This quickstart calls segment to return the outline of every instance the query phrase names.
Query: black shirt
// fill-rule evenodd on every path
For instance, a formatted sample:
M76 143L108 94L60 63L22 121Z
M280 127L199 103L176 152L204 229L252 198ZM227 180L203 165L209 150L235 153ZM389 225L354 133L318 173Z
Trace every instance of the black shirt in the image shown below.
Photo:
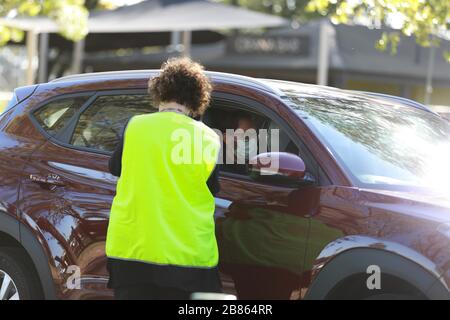
M130 286L147 283L157 285L161 287L167 287L178 288L190 292L221 292L221 284L217 267L211 268L201 268L166 265L160 265L142 262L108 258L107 266L110 276L108 286L110 288L117 288L125 286ZM118 177L121 175L121 166L124 143L124 134L123 134L112 155L109 161L109 169L112 174ZM208 180L207 184L212 194L216 194L220 191L219 176L219 170L217 165Z

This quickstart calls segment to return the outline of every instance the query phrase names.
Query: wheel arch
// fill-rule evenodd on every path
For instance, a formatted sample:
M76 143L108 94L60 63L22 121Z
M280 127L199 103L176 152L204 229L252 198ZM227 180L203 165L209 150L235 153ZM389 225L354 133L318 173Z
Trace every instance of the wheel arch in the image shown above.
M0 210L0 232L16 242L24 251L28 256L32 262L40 282L41 287L44 298L51 300L56 299L56 295L53 278L51 272L48 256L45 252L43 247L31 230L18 220Z
M441 272L433 262L419 253L407 247L397 243L363 236L352 236L339 239L328 245L321 253L316 260L312 279L305 297L307 299L327 299L328 295L344 281L358 274L365 274L367 279L370 275L366 270L371 264L380 267L381 273L401 280L409 284L421 292L426 297L430 299L450 299L450 290L441 277Z

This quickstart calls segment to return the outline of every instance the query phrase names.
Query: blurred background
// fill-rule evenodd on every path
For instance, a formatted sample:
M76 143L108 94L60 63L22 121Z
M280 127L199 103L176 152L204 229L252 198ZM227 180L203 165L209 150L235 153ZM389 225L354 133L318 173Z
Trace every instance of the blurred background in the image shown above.
M412 99L425 104L450 119L450 0L387 0L381 1L363 0L97 0L0 0L0 109L7 103L14 88L50 80L66 75L77 73L159 68L162 62L171 56L186 55L205 65L208 70L228 72L262 78L269 78L327 85L347 89L385 93Z

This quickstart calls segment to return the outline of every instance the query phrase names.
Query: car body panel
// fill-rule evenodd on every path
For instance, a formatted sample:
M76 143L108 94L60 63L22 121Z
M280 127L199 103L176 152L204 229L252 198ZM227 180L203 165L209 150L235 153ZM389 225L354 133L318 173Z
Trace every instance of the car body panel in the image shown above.
M432 205L394 197L380 195L378 190L374 193L353 189L338 187L332 187L321 192L319 204L316 212L312 217L307 258L305 262L306 269L311 271L311 282L315 279L321 268L342 252L355 248L376 248L395 253L413 261L438 278L445 273L449 265L450 250L448 244L449 239L437 231L442 222L446 220L445 216L430 216L429 212L448 213L448 209L438 208L434 209Z
M90 154L86 152L59 146L50 141L48 141L33 153L33 160L24 170L22 177L22 195L18 205L26 220L31 220L36 223L35 230L39 230L47 240L50 255L54 261L52 267L57 278L59 298L87 298L91 293L92 287L97 288L101 282L104 288L107 281L106 262L104 247L110 207L115 190L116 179L108 173L107 165L108 157L104 155ZM71 290L67 289L67 283L72 274L71 266L79 266L81 274L81 290ZM30 175L44 177L49 174L54 175L64 185L49 185L31 180Z

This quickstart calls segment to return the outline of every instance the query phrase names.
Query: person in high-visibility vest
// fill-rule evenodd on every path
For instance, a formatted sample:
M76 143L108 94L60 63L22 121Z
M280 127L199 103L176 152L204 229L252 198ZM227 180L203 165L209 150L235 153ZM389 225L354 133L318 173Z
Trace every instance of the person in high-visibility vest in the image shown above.
M169 59L163 66L160 74L149 81L149 92L153 102L159 107L159 112L132 117L127 125L123 136L110 160L110 172L119 177L111 211L106 243L107 266L110 274L109 287L114 289L115 299L189 299L192 292L221 292L221 285L218 272L218 250L215 235L214 213L215 207L214 194L219 191L218 172L216 167L221 145L219 137L213 130L193 118L201 116L209 105L212 86L201 65L186 58Z

